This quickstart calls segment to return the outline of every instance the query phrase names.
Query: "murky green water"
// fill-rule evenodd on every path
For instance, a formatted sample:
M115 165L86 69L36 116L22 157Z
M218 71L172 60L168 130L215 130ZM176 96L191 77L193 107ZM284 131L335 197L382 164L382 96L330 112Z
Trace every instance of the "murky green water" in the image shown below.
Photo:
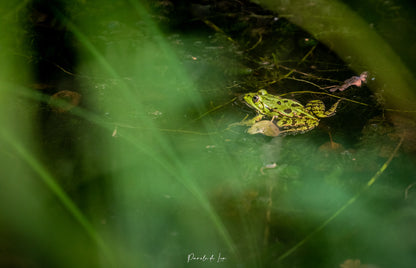
M308 33L292 23L288 12L279 15L254 4L234 2L208 3L196 1L189 7L168 1L149 3L126 2L62 3L66 10L45 9L35 4L22 8L10 1L11 11L1 25L6 30L0 44L11 52L3 55L0 98L2 111L0 205L0 266L33 267L297 267L345 267L411 267L415 260L416 238L413 228L415 222L414 133L415 126L413 111L404 112L410 93L398 85L392 94L391 83L379 74L389 66L374 71L360 53L347 55L333 47L326 37L319 43L320 33ZM230 125L256 113L241 102L241 95L261 88L305 104L310 100L321 99L329 108L339 97L343 97L335 116L322 119L316 129L303 134L272 137L247 134L247 127ZM325 87L338 85L355 74L351 69L370 72L367 84L331 94ZM37 40L63 34L57 44L46 45L46 55L33 47ZM74 106L52 107L50 96L61 92ZM74 92L82 97L77 104ZM76 60L68 56L70 52L76 54ZM403 72L406 79L411 66ZM362 265L346 266L348 262ZM21 14L31 14L25 20Z

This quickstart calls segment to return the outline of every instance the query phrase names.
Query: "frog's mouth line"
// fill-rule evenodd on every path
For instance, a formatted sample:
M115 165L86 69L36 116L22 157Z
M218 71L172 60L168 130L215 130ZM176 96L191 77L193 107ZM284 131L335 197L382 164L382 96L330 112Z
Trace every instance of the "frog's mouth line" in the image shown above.
M270 112L273 112L273 108L270 107L265 104L263 104L263 109L267 109L269 113Z
M250 105L248 104L249 107L253 109L254 107L257 111L258 112L262 114L264 114L264 110L267 109L270 111L270 108L265 105L264 103L260 103L258 106L254 105Z

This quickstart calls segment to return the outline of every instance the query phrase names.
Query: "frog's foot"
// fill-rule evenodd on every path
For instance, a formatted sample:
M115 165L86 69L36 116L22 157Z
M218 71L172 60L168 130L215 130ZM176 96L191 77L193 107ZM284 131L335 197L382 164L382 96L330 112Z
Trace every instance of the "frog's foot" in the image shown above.
M247 120L246 119L241 122L243 125L250 126L254 125L255 123L261 120L264 116L265 115L260 114L251 119Z
M306 109L315 115L320 118L330 117L334 115L338 106L338 105L342 99L341 97L329 110L325 111L325 107L324 103L320 100L313 100L306 104Z
M324 113L325 115L325 117L329 117L334 115L339 104L343 99L344 98L340 98L329 110Z

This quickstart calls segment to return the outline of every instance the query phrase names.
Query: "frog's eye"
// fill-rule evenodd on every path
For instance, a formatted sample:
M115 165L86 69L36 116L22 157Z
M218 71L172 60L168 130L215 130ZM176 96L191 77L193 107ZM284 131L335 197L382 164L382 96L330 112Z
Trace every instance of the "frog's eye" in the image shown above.
M252 99L253 103L255 103L259 101L259 97L260 96L256 95L255 96L254 95Z

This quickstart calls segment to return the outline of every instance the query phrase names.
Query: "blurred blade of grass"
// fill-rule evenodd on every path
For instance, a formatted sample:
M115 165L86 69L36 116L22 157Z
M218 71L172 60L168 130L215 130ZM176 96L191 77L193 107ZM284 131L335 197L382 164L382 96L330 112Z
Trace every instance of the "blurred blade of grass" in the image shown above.
M146 139L139 139L133 135L126 133L120 138L130 144L137 152L141 152L146 158L141 161L150 161L151 165L150 169L161 170L178 181L198 200L200 204L208 213L220 233L226 241L232 252L236 253L230 237L218 216L217 216L203 192L194 179L187 171L187 167L181 162L179 157L174 157L175 161L172 163L171 159L166 159L151 146ZM4 140L15 149L19 156L27 162L32 169L36 171L47 186L58 198L62 202L64 206L85 229L103 250L106 256L111 256L110 251L106 244L83 215L77 208L48 172L18 141L4 129L2 133ZM10 94L14 98L24 98L48 103L49 97L20 86L15 86L6 82L2 84L8 86L1 92ZM79 107L75 107L71 112L97 125L111 133L113 125L109 123L101 117L96 114ZM118 180L118 183L126 184L118 189L123 189L126 196L134 196L135 190L131 185L131 177L126 177L125 180ZM120 157L127 152L111 153L112 157ZM156 132L161 132L155 127L150 134L153 138ZM165 142L164 149L168 149L170 145ZM163 141L164 139L161 133L159 138ZM127 204L133 201L126 201ZM132 192L133 194L127 193Z
M0 133L1 133L1 138L9 144L15 151L16 155L23 159L28 165L37 174L50 190L58 199L62 204L68 211L79 223L83 227L87 233L97 244L103 251L103 252L110 262L110 263L114 263L112 256L112 252L88 220L67 195L52 176L40 162L35 158L33 154L26 150L20 141L15 139L15 135L10 133L9 133L7 129L2 129Z
M346 63L352 56L355 60L349 66L359 74L364 70L377 75L375 82L379 90L384 90L383 95L385 95L387 103L401 109L413 109L415 100L414 90L416 87L416 82L413 75L385 40L363 20L360 16L341 1L327 0L303 0L299 1L267 0L261 0L260 3L279 13L279 16L286 18L306 30L338 54ZM365 70L362 68L369 68Z
M369 180L366 185L346 202L328 218L320 225L318 226L312 231L303 239L289 249L278 257L277 261L280 262L296 251L306 243L313 237L318 233L322 231L336 218L360 198L376 181L384 172L390 164L393 159L397 154L398 151L403 141L402 137L399 142L387 160L375 174Z
M22 28L20 13L30 1L6 1L0 2L0 13L6 12L6 16L1 16L0 27L2 34L0 38L0 46L3 50L0 54L0 151L0 223L1 249L0 266L7 265L41 266L52 263L58 263L63 267L78 265L86 260L81 257L86 254L80 251L88 250L89 254L94 253L96 246L101 249L104 257L109 263L113 262L112 253L91 224L57 183L34 153L39 148L36 142L36 105L31 100L48 100L45 96L28 90L20 85L28 83L31 76L30 68L26 62L19 60L14 56L24 49L25 32ZM66 214L49 202L49 194L44 192L37 182L39 176L45 185L82 227L96 244L91 247L85 245L84 234L79 234L78 225L74 226L72 221L67 222ZM64 264L60 258L67 255L70 251L74 260L66 260ZM89 259L88 263L95 263L94 257ZM71 243L67 243L70 235Z
M119 47L109 47L103 52L99 51L87 35L83 33L83 29L90 27L90 30L95 31L87 19L78 21L77 25L61 15L64 22L83 46L82 54L92 56L94 62L88 62L88 67L81 68L86 62L80 62L80 70L92 69L101 70L100 76L119 81L119 85L115 86L110 90L106 91L105 107L112 110L112 116L119 118L128 118L129 107L133 107L138 110L140 114L146 114L145 105L151 103L164 107L168 107L176 118L178 127L184 123L179 120L183 107L192 107L196 110L201 111L203 101L192 82L176 57L175 53L168 44L164 36L157 28L151 17L138 1L130 1L140 20L144 22L151 36L140 40L140 47L135 50L128 50L127 44L121 42ZM129 173L125 176L119 175L116 182L119 192L114 194L118 197L120 209L126 218L124 230L130 232L129 239L141 233L146 234L146 230L138 230L137 222L131 219L131 212L127 206L136 203L141 190L133 186L138 178L149 180L148 184L153 184L162 189L168 182L167 178L172 177L186 188L194 196L188 201L192 204L196 200L205 211L232 254L237 255L235 247L229 234L221 220L212 207L204 191L199 185L197 179L188 172L188 167L175 148L175 144L170 137L160 130L154 120L147 116L143 116L133 122L146 127L147 132L139 135L124 133L120 138L132 145L139 155L134 152L126 153L117 148L106 148L110 151L107 155L117 159L125 159L125 163L135 162L141 173ZM128 84L116 70L126 66L135 73L134 81L140 86L134 87ZM161 94L163 99L158 101L147 99L149 94ZM165 67L169 70L166 75L161 77L159 72L161 67ZM162 174L150 176L143 178L142 174L153 173L158 174L162 169ZM140 247L147 247L146 240L142 238ZM81 112L80 115L88 119L88 115ZM95 95L95 99L99 99L99 95ZM120 200L126 196L128 200ZM153 219L146 219L151 223ZM156 219L159 215L154 215ZM94 94L92 98L94 103Z

